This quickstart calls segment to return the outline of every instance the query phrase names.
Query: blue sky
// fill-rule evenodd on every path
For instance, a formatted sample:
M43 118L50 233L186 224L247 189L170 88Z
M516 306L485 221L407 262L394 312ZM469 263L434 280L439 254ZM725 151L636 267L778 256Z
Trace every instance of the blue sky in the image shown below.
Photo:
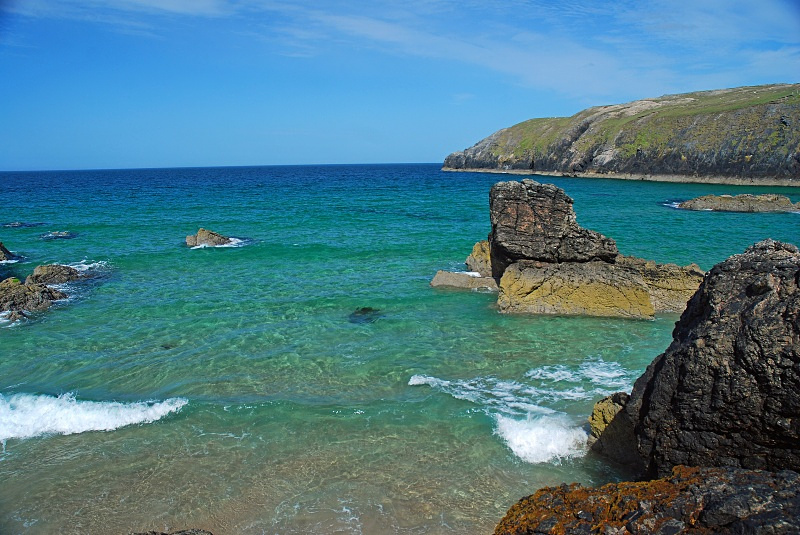
M800 0L661 0L639 1L445 0L366 1L196 0L0 0L0 170L399 162L440 162L452 151L464 149L497 130L533 117L569 116L586 107L697 90L800 80Z

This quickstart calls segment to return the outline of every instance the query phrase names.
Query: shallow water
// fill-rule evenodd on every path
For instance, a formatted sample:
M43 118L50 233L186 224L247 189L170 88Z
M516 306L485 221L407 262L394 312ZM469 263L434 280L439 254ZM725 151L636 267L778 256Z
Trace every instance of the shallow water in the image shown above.
M584 423L594 401L616 390L627 390L649 362L668 345L676 314L648 321L584 318L503 316L494 311L492 294L431 289L428 284L436 269L460 269L474 242L488 234L488 189L504 176L445 172L427 165L317 166L25 173L0 173L0 223L45 223L0 227L0 240L24 260L0 265L0 276L26 276L35 265L53 262L75 264L98 278L66 287L73 297L31 321L0 324L0 533L107 533L200 527L218 533L487 533L514 501L542 486L571 481L598 485L620 476L584 450ZM563 187L574 200L579 223L616 239L621 252L665 262L696 263L705 269L767 236L800 244L800 214L733 214L679 211L668 203L709 193L777 192L800 200L795 190L540 177ZM202 226L241 239L238 247L188 249L182 239ZM379 310L373 322L351 322L350 314L364 306ZM43 239L43 234L73 232L73 239Z

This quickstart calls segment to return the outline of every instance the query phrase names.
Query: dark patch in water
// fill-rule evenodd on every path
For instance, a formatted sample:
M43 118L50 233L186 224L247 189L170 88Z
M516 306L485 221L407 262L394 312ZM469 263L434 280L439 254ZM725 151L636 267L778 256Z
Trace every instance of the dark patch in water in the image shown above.
M372 323L383 317L383 315L380 310L370 307L363 307L357 309L348 316L349 323L362 324Z
M28 228L44 226L46 224L43 222L23 222L17 221L15 222L4 223L2 226L5 228Z

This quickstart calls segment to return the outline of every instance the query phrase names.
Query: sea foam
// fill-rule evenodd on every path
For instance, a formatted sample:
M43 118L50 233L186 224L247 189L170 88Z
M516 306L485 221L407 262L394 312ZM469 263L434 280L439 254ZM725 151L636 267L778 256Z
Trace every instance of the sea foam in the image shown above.
M133 424L152 423L171 413L178 411L189 402L182 398L172 398L159 402L152 401L128 403L77 400L72 392L58 396L24 394L0 395L0 441L14 438L23 439L49 434L61 434L65 435L93 431L109 431Z
M582 428L576 427L565 417L558 415L519 420L501 415L495 415L496 426L495 433L500 436L515 455L524 461L532 463L559 462L566 459L583 456L587 448L587 434Z

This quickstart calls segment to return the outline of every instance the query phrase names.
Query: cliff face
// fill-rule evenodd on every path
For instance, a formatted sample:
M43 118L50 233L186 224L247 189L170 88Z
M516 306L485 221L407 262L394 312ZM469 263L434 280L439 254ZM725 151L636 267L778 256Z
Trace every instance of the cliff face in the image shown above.
M444 163L444 170L511 171L533 173L663 179L694 181L800 185L800 84L780 84L671 95L622 104L589 108L569 118L532 119L495 133L468 149L448 155Z

